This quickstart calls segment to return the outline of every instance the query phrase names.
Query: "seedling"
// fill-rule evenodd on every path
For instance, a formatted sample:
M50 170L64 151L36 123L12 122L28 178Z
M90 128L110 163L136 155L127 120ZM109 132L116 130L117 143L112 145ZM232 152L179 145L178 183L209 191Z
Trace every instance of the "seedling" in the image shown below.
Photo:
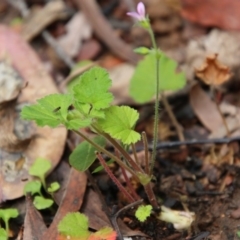
M150 216L152 210L152 206L150 205L145 205L147 206L141 205L141 207L140 205L135 213L135 217L141 222L144 222L147 218L148 217Z
M47 172L51 169L51 165L50 161L43 158L37 158L32 166L31 166L29 170L29 174L31 175L39 178L41 182L45 189L46 189L46 185L45 176Z
M33 202L34 206L39 210L45 209L51 207L53 203L54 203L52 199L46 198L42 195L41 190L42 186L44 187L45 191L52 195L52 193L56 192L60 187L59 183L55 182L51 183L49 187L47 189L46 185L46 181L45 178L46 174L51 168L51 164L49 160L42 158L37 158L32 166L30 167L29 172L30 175L40 178L37 180L30 181L25 185L24 190L24 194L31 193L32 196L35 195Z
M10 218L14 218L18 217L19 213L17 209L13 208L10 208L6 209L0 209L0 219L4 220L5 226L6 231L0 229L0 237L2 236L4 240L5 235L7 234L8 237L9 229L9 220Z
M109 227L105 227L94 233L92 233L88 230L89 226L88 223L88 219L85 215L78 212L74 212L76 213L69 213L62 219L58 225L58 230L59 234L58 239L64 239L68 238L82 240L115 240L116 238L116 233L113 229Z
M109 89L111 85L111 81L106 70L99 67L94 67L84 73L76 80L69 93L65 94L52 94L38 100L36 104L25 106L22 110L21 115L23 119L34 120L38 126L49 126L53 128L62 125L79 135L85 142L80 143L72 153L70 157L70 164L79 171L84 171L88 169L97 157L103 167L129 201L133 202L139 199L139 197L131 186L124 187L114 175L106 163L103 154L119 165L122 170L128 184L126 171L142 184L148 197L149 201L154 209L159 209L158 204L151 185L152 175L156 156L156 152L158 129L159 91L170 89L177 89L181 87L185 84L185 79L181 73L175 73L176 63L163 54L157 47L153 35L149 20L145 15L145 9L143 4L139 2L138 9L138 13L130 13L129 15L135 15L139 21L140 25L149 31L153 43L154 49L151 50L144 48L137 50L148 55L140 64L136 73L138 78L138 85L143 84L141 75L145 75L147 80L146 89L149 85L151 94L148 94L147 98L156 95L153 151L150 162L149 159L148 144L146 134L142 132L142 138L145 149L145 161L144 166L140 165L137 157L135 143L141 140L141 135L134 130L136 124L140 114L134 109L128 106L110 106L113 100L113 96ZM87 127L97 134L97 137L91 139L82 132L81 129ZM35 176L39 176L43 184L46 185L43 179L47 170L49 170L49 166L44 166L45 171L37 175L35 170L34 172ZM105 149L105 143L106 141L114 147L115 154ZM134 152L133 157L127 152L130 148ZM150 207L146 207L145 218L149 213ZM83 232L87 235L85 223ZM168 81L160 81L160 76ZM152 84L148 82L152 79L156 79ZM158 71L160 66L163 67L162 71ZM65 230L61 231L61 226L59 231L65 234ZM144 219L140 213L140 219ZM157 72L155 76L153 72Z
M146 175L151 181L151 174L146 174L144 171L128 153L126 150L129 145L134 149L134 144L141 138L140 134L133 130L139 116L137 111L127 106L110 106L113 99L113 95L109 91L111 84L107 71L99 67L94 67L79 77L79 83L74 85L72 89L72 93L64 94L53 94L38 100L37 104L24 107L21 114L24 119L35 120L39 126L43 126L47 125L51 127L56 127L60 124L65 125L68 129L72 130L86 140L86 142L82 142L73 152L70 157L70 164L80 171L84 171L88 169L95 159L96 155L95 151L98 150L98 158L101 159L101 153L103 153L116 162L123 168L129 172L142 183L146 190L147 194L151 194L150 200L157 208L157 203L149 182L145 181L141 182L141 179L146 179ZM97 138L90 139L78 129L88 127L98 134ZM106 140L113 145L115 149L119 152L119 157L113 154L104 148ZM41 171L41 182L42 181L45 171ZM38 167L33 174L40 176L37 172ZM49 167L45 167L47 171ZM118 186L117 182L114 180Z

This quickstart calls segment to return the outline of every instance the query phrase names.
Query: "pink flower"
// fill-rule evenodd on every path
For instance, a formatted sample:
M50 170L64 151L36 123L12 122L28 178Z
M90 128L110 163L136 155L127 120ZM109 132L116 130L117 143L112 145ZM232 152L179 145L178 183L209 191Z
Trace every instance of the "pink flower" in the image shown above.
M139 2L137 6L137 12L128 12L127 15L137 19L139 21L144 21L146 20L145 11L145 7L143 3L141 2Z

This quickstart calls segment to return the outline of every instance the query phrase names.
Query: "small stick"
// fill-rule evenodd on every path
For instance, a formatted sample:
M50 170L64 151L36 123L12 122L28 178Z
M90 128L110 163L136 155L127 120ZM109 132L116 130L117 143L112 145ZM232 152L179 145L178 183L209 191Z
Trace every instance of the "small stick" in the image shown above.
M119 226L117 222L117 219L121 213L122 214L125 211L135 206L139 205L143 202L142 198L141 200L134 202L124 207L117 212L116 212L112 217L111 223L112 222L114 226L114 228L116 231L118 235L118 239L121 240L123 240L124 239L121 233Z
M140 163L138 158L136 149L135 144L132 143L131 145L133 154L134 156L135 162L138 163L136 164L140 166Z
M177 132L178 137L180 141L184 141L185 140L182 129L175 116L168 101L163 92L161 94L161 98L163 102L165 108L171 121L175 128Z

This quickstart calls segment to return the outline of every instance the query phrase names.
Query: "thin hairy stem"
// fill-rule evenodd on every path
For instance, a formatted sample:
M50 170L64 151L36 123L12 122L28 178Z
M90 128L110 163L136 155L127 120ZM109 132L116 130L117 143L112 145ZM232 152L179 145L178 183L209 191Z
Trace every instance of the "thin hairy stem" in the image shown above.
M152 43L153 47L155 51L156 65L156 95L154 111L154 120L153 139L153 148L151 160L150 169L150 174L152 174L155 163L156 157L156 150L158 139L158 131L159 113L159 64L160 58L156 42L154 36L153 29L152 31L151 26L148 30Z
M144 186L144 189L147 195L148 199L150 203L153 207L155 210L159 209L159 207L154 193L151 185L151 182L149 183L148 184Z
M123 176L126 182L127 186L131 192L131 193L135 199L135 200L139 200L140 198L137 194L130 181L129 177L128 177L125 169L120 166ZM118 150L115 149L115 153L118 158L120 158L120 154Z
M96 154L101 164L102 165L109 176L116 185L121 192L123 193L130 203L135 201L135 200L123 186L120 182L114 175L109 167L106 163L101 154L99 153Z
M182 128L178 122L176 118L168 101L163 92L161 94L161 99L163 102L165 108L169 117L177 132L178 137L180 141L184 141L185 139L183 133Z
M159 114L159 58L156 58L156 93L155 106L154 122L153 139L153 148L151 160L150 169L150 174L152 174L155 163L156 157L156 151L158 140L158 132Z

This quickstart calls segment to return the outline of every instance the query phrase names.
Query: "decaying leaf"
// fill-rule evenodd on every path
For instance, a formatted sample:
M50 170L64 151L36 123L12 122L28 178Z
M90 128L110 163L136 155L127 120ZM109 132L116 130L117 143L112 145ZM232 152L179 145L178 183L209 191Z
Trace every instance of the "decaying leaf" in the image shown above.
M218 54L213 54L206 57L205 61L201 67L195 69L195 73L197 77L198 77L207 84L210 85L219 85L229 80L231 76L230 69L217 60L217 58Z
M20 104L25 104L29 102L34 102L38 99L48 94L57 92L56 86L54 85L53 81L44 68L36 54L20 36L6 27L1 25L0 28L0 60L8 59L11 64L12 68L16 70L21 77L16 85L12 83L8 81L8 85L14 85L12 89L13 94L9 97L3 99L1 108L0 125L0 136L2 144L0 147L0 203L9 199L14 199L22 196L25 183L30 177L28 173L28 167L32 165L33 161L38 157L43 157L51 160L52 170L58 163L65 145L66 131L64 128L55 129L45 128L32 128L32 124L23 120L18 117ZM26 143L19 141L31 137L33 131L39 137L32 139L30 146ZM2 137L7 137L9 145L4 147L5 141ZM19 88L15 86L20 86L21 93L13 90ZM9 147L12 148L13 152L9 152ZM26 86L23 90L21 86ZM16 146L21 147L17 150ZM17 99L17 104L15 104Z

